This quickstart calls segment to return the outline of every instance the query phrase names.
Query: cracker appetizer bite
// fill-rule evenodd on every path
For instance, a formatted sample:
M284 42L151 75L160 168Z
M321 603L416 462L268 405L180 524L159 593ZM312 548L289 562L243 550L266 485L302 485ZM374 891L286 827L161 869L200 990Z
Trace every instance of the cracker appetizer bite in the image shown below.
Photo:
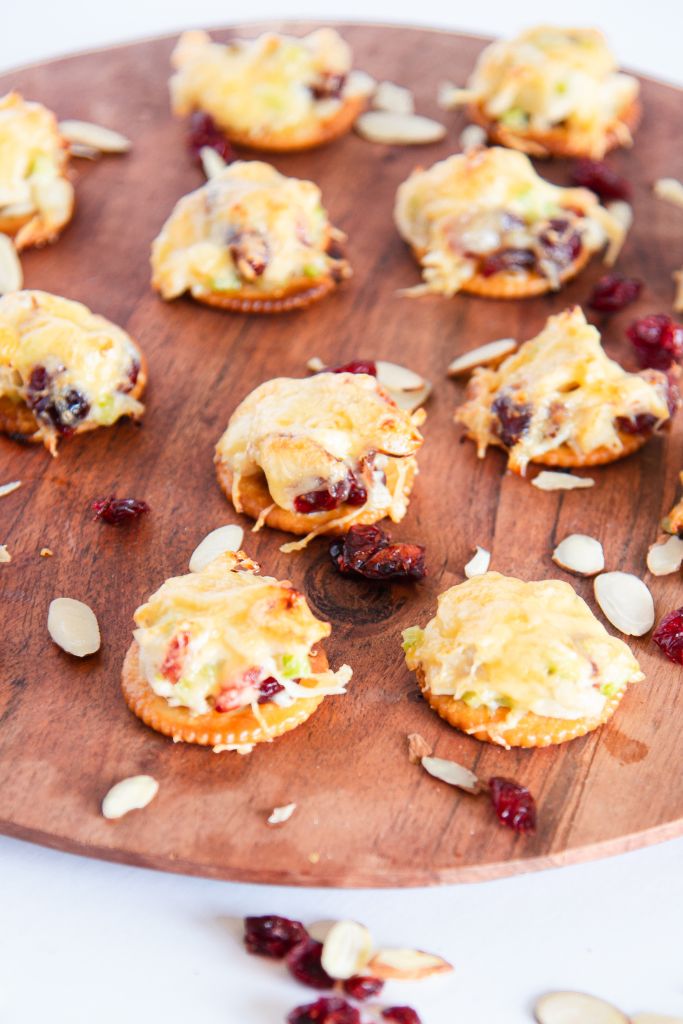
M670 420L678 405L676 390L665 373L650 369L631 374L605 354L598 330L587 322L579 306L549 318L539 335L526 342L495 369L476 368L467 387L467 402L456 411L455 420L465 426L468 436L477 443L477 455L483 459L490 444L507 450L509 470L523 475L529 462L560 468L592 466L608 463L633 453Z
M244 512L263 525L306 537L300 542L283 546L283 550L297 550L318 534L341 535L354 523L372 524L388 516L396 523L404 517L417 468L415 454L423 442L418 427L426 418L423 409L410 414L399 408L375 378L367 373L323 372L306 379L276 378L257 387L237 407L216 447L215 460L219 484L238 512Z
M123 665L122 686L127 705L146 725L176 740L247 753L255 743L268 742L307 720L327 695L343 693L352 673L348 665L332 672L319 642L331 634L331 626L313 616L305 598L291 583L260 575L260 568L242 552L227 551L217 557L201 570L167 580L135 613L136 631Z
M27 101L18 92L13 91L0 98L0 232L12 237L17 250L54 241L71 218L74 205L74 188L66 176L69 157L68 142L61 136L55 115L40 103Z
M616 249L624 238L625 228L601 205L596 195L587 189L557 187L538 176L528 156L495 146L490 149L476 149L441 160L427 170L416 169L397 191L394 215L399 233L410 246L422 270L424 284L411 290L412 294L434 293L451 296L460 291L495 299L520 299L556 290L576 275L609 240Z
M152 246L152 285L166 301L188 292L200 302L234 312L273 313L302 308L330 293L352 273L339 245L346 236L331 225L322 204L320 189L312 182L284 176L269 165L258 161L237 162L226 167L200 188L179 200Z
M482 52L466 89L444 94L445 106L466 104L468 113L474 122L484 127L492 141L537 157L584 157L600 159L612 148L632 145L632 132L640 118L639 83L633 76L620 73L603 35L595 29L570 29L542 26L525 31L513 40L494 42Z
M126 332L103 317L93 314L84 304L44 292L24 290L7 294L0 299L0 431L18 440L41 442L55 456L59 439L115 423L122 416L140 419L145 409L140 400L147 378L145 356Z
M594 730L613 714L628 685L645 678L626 643L610 635L568 583L557 580L526 582L489 571L450 588L439 596L437 612L424 629L414 626L403 632L407 668L415 672L422 694L433 709L452 726L481 740L509 747L540 747L564 742Z
M202 31L185 32L180 38L172 56L175 72L170 81L172 108L175 115L182 117L198 110L208 114L231 142L263 151L286 152L310 149L328 142L348 132L365 106L375 83L364 73L351 71L352 55L349 47L334 29L322 28L300 38L268 33L252 40L232 39L227 45L214 42Z

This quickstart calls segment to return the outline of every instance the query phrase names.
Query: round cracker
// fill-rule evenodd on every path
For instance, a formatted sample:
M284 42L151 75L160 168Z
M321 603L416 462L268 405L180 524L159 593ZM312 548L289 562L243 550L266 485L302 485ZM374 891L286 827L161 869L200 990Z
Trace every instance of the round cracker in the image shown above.
M250 314L274 314L302 309L321 299L337 287L338 283L330 273L312 285L310 280L295 282L278 295L269 296L254 289L242 289L236 294L228 294L212 291L192 291L192 297L204 304L231 312Z
M386 517L386 512L343 504L337 509L328 512L303 515L275 505L264 518L264 525L286 532L304 536L323 525L325 536L341 536L350 528L348 522L336 526L335 521L354 511L358 513L353 524L372 524ZM243 511L255 520L273 503L265 477L262 473L240 479L239 494ZM396 462L402 462L408 466L404 488L405 496L410 494L416 473L417 464L413 455L400 460L389 457L386 468L387 482L394 485L397 474ZM232 502L233 474L225 461L216 454L215 461L218 481L227 498Z
M248 745L269 741L295 728L309 718L324 699L322 695L300 698L287 708L268 701L259 707L266 726L265 730L250 708L227 712L212 711L195 716L188 708L170 706L167 700L154 692L140 670L138 643L134 640L126 653L122 673L122 690L129 709L148 726L177 742L181 741L205 746ZM325 651L319 649L311 653L311 668L317 672L326 671L329 667ZM314 681L303 679L301 685L314 685Z
M453 727L481 741L512 747L532 748L559 744L584 735L596 729L612 716L623 696L625 690L607 700L600 716L564 719L541 716L529 712L513 727L508 730L495 729L498 724L504 723L508 712L502 708L493 713L484 707L472 708L463 701L447 695L435 695L428 689L422 667L418 666L416 676L423 696L432 709Z
M550 281L547 277L534 271L511 272L500 271L487 277L480 273L476 273L462 284L461 291L482 297L496 299L521 299L539 296L554 290ZM583 246L578 255L558 276L562 285L574 278L586 265L593 254Z
M345 97L341 107L329 117L320 120L312 119L310 123L267 134L258 134L221 128L230 142L237 146L267 152L280 153L304 151L324 145L349 132L358 117L367 106L367 96L360 96Z

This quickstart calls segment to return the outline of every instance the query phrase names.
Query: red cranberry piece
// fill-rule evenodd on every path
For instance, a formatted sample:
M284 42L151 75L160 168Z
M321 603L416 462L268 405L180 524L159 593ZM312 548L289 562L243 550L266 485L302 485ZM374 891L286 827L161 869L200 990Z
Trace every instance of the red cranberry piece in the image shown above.
M294 506L296 511L301 514L309 514L321 511L330 511L336 509L347 499L350 488L349 478L329 487L296 496L294 500Z
M421 1024L421 1020L416 1011L410 1007L406 1006L395 1006L384 1009L381 1014L383 1018L396 1024Z
M209 114L197 111L193 114L190 119L187 143L191 153L199 160L200 150L205 147L213 148L227 164L235 159L235 154L229 142L219 129L214 120Z
M355 975L343 982L343 987L345 992L354 999L358 1001L364 1001L379 995L384 987L384 983L381 979L369 976L365 976Z
M346 501L347 504L355 507L363 506L367 501L367 490L354 474L350 472L349 476L350 482L349 492Z
M492 413L498 418L498 424L495 429L504 446L510 448L514 446L528 429L531 419L531 407L527 404L515 403L508 394L503 393L497 396L492 405Z
M73 387L61 394L53 390L54 379L44 366L35 366L32 371L27 386L27 404L36 417L46 420L61 434L65 436L71 435L80 421L88 415L91 406L86 398Z
M356 525L351 527L344 537L333 541L330 548L330 554L335 565L342 574L354 574L376 580L403 579L420 580L426 576L425 557L425 548L420 545L404 543L391 543L389 535L376 525Z
M245 917L245 928L244 940L247 951L253 954L266 956L277 959L282 959L298 944L307 939L307 931L301 922L274 915Z
M111 525L122 525L138 518L149 510L148 503L134 498L118 498L111 496L94 500L90 505L95 519L99 519Z
M289 951L286 958L287 965L290 971L295 978L310 987L320 989L333 989L334 981L325 971L322 965L321 956L323 947L321 943L307 936Z
M140 363L137 359L133 359L129 371L127 380L125 384L120 386L118 389L124 393L128 393L133 390L138 378L140 370Z
M574 165L570 175L572 183L578 186L587 188L596 193L603 201L616 200L628 200L631 196L631 187L627 180L610 165L603 161L587 159L580 159Z
M530 834L536 831L536 807L534 799L528 789L508 779L500 777L494 777L489 780L490 794L495 811L501 823L511 828L518 833Z
M361 1024L359 1011L348 1003L345 999L337 997L321 997L316 1002L294 1008L287 1017L288 1024Z
M333 368L329 368L326 372L341 373L366 374L373 376L377 376L377 371L376 362L369 360L352 360L352 361Z
M588 305L596 311L610 313L618 311L637 299L642 289L642 282L638 279L626 277L617 272L613 272L602 276L597 282L588 300Z
M538 234L538 242L542 254L541 263L541 270L543 259L548 259L559 270L566 268L578 257L582 245L580 235L574 228L570 221L560 218L553 218L548 221L547 226Z
M335 99L340 97L346 81L346 75L328 72L320 74L318 79L310 88L313 95L316 100L327 99Z
M665 314L652 314L635 321L627 329L627 335L635 347L640 367L667 370L683 357L683 324L676 323L671 317Z
M500 250L487 256L482 260L479 268L480 272L485 278L501 271L518 270L526 270L534 267L536 263L536 257L533 251L527 249L509 248Z
M262 704L271 701L273 696L284 690L284 686L271 676L262 681L258 688L260 693L257 703Z
M656 628L652 635L653 640L670 660L678 664L683 664L683 608L679 608L665 616Z
M182 674L182 669L190 639L189 635L185 630L173 637L170 643L160 670L161 674L172 683L176 684L179 680Z

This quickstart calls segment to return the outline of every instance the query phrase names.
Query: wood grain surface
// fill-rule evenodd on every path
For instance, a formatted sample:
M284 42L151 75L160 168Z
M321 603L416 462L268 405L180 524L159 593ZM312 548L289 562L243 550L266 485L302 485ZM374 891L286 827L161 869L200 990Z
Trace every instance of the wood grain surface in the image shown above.
M614 853L683 833L683 789L679 725L683 711L682 670L666 660L647 637L632 644L648 678L630 690L609 726L557 749L506 752L458 734L427 708L403 662L399 631L432 616L438 592L463 579L462 568L477 543L492 551L492 568L527 579L568 578L594 608L591 583L564 575L549 559L554 545L571 531L600 537L609 567L644 574L644 559L660 518L675 497L683 416L670 436L653 440L639 455L592 473L597 484L590 492L541 493L504 471L504 455L494 451L482 462L451 420L463 388L444 376L455 354L494 338L534 336L549 314L585 299L603 267L596 261L558 296L499 304L471 297L407 299L396 291L418 281L418 270L392 225L395 188L418 162L426 166L456 150L462 115L437 113L435 95L442 79L462 84L484 41L433 31L348 25L341 30L355 50L357 67L413 87L419 112L443 117L450 130L445 142L421 149L375 146L353 135L316 152L273 159L278 170L319 182L332 220L346 231L355 277L336 294L304 312L266 320L226 314L183 300L165 304L150 291L149 246L177 198L203 182L185 147L185 128L170 116L167 89L171 38L113 49L37 66L2 77L0 91L15 87L67 117L93 120L125 131L135 143L130 156L76 162L76 217L57 244L22 256L27 285L81 300L132 332L149 358L148 411L141 427L126 422L62 444L59 457L0 438L0 482L20 478L24 485L0 503L0 542L7 544L14 560L0 569L4 617L0 695L0 831L79 853L175 871L274 883L356 886L413 885L489 878ZM214 480L213 447L237 402L258 383L278 375L302 376L313 354L332 364L357 356L395 359L434 381L418 478L408 515L393 535L426 543L430 576L423 584L377 586L341 578L332 568L324 539L295 556L278 552L285 536L267 530L247 537L245 546L269 574L291 578L334 629L326 648L332 665L350 661L355 674L347 696L327 699L307 724L247 757L174 744L146 728L127 710L119 689L120 666L130 641L133 611L167 576L185 572L190 553L207 531L236 518ZM631 363L623 329L635 314L672 310L672 270L683 261L681 212L652 198L651 182L660 175L683 177L683 153L676 143L682 95L668 86L643 81L644 119L633 150L611 158L633 183L636 221L618 266L647 282L637 305L599 324L609 353ZM508 775L528 785L538 800L540 824L535 837L519 837L497 824L487 801L460 794L407 762L406 733L422 732L440 756L456 758L482 775ZM104 642L98 655L80 662L53 646L46 631L47 604L58 594L86 600L98 614ZM159 779L160 793L151 806L112 824L99 816L100 800L114 781L143 771ZM127 530L93 522L87 504L110 492L149 501L151 514ZM648 580L659 616L683 603L680 576ZM293 801L299 806L291 820L277 829L265 825L271 808ZM559 163L541 168L553 181L567 182L567 166Z

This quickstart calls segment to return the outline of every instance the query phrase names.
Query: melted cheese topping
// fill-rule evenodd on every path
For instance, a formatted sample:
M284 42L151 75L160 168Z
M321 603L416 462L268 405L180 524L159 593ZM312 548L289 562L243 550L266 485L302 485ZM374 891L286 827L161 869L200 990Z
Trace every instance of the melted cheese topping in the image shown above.
M0 297L0 396L26 403L32 370L43 366L51 378L50 397L59 404L60 398L75 390L86 399L90 407L87 415L79 420L76 430L88 425L110 425L123 415L138 417L144 412L144 406L127 392L132 387L130 375L134 365L140 366L140 351L126 332L103 317L94 314L83 304L41 291L20 291ZM38 433L54 454L57 436L54 425L47 419L37 416Z
M230 165L200 188L180 200L152 246L153 285L168 300L188 290L196 296L212 292L238 292L246 286L270 293L294 280L310 278L312 282L329 273L334 261L325 251L333 232L321 203L321 192L313 182L283 176L267 163L239 161Z
M284 509L294 510L294 497L345 481L350 471L358 473L360 461L378 452L363 478L368 494L368 502L358 509L359 513L373 507L400 519L405 510L405 497L391 493L380 477L388 459L404 459L414 454L423 441L415 423L422 421L419 415L414 418L398 408L372 375L324 372L306 379L278 378L260 385L238 406L216 448L217 458L227 463L235 478L234 498L239 504L239 479L263 471L273 501ZM318 514L312 513L309 517L314 524Z
M58 231L69 218L73 203L73 188L64 176L68 160L67 145L60 136L55 115L40 103L24 101L20 93L12 92L0 98L0 218L30 218L32 223L26 223L17 234L16 241L18 248L37 231L46 237Z
M600 715L607 699L645 677L626 643L610 635L568 583L556 580L525 582L492 571L446 590L439 598L437 614L422 631L417 626L406 631L404 645L409 669L422 668L428 689L435 695L450 695L474 707L485 706L493 712L502 707L510 709L505 720L497 727L503 735L527 713L563 719Z
M342 38L332 29L320 29L302 38L296 38L267 33L254 40L236 40L226 45L215 43L204 32L189 32L182 35L171 58L176 71L170 82L173 111L179 116L185 116L195 109L206 110L226 133L237 132L255 138L328 119L341 107L344 97L370 91L369 83L350 76L346 81L340 98L315 99L315 90L324 86L327 76L345 78L351 66L351 51Z
M650 416L655 428L669 419L668 384L665 374L655 371L629 373L608 357L601 346L599 331L587 322L581 308L575 307L549 319L540 334L525 343L495 370L478 368L474 372L470 386L471 399L456 412L456 420L464 424L477 443L479 456L483 457L489 444L501 444L501 422L495 408L506 410L509 417L521 416L526 425L516 442L508 445L510 470L524 473L528 462L565 444L580 456L604 447L619 453L623 446L618 419L634 421L640 416Z
M537 27L523 33L513 40L496 42L483 51L468 85L467 98L481 104L486 114L513 131L544 131L559 125L584 139L587 151L599 158L604 154L606 133L638 96L639 84L635 78L617 72L615 61L602 34L598 30ZM624 123L620 125L624 143L631 140Z
M172 706L183 706L200 715L214 708L218 698L218 710L235 710L252 705L258 711L259 684L272 676L284 689L274 696L276 703L287 704L304 695L342 693L352 673L347 665L334 672L311 673L308 657L315 645L331 633L331 626L312 615L304 596L289 583L258 575L259 567L244 555L226 551L199 572L168 579L135 613L135 639L139 645L141 668L152 689ZM296 680L305 678L315 685L303 686Z
M575 221L583 246L593 253L603 246L607 235L620 234L620 228L590 190L556 186L539 177L527 155L500 147L490 147L452 156L435 164L427 170L417 170L398 188L394 212L395 221L401 236L418 252L423 268L424 290L452 295L477 272L478 261L472 254L487 254L501 245L501 228L493 220L494 216L511 215L520 222L525 236L512 246L525 248L529 244L528 231L534 224L578 210L584 215Z

